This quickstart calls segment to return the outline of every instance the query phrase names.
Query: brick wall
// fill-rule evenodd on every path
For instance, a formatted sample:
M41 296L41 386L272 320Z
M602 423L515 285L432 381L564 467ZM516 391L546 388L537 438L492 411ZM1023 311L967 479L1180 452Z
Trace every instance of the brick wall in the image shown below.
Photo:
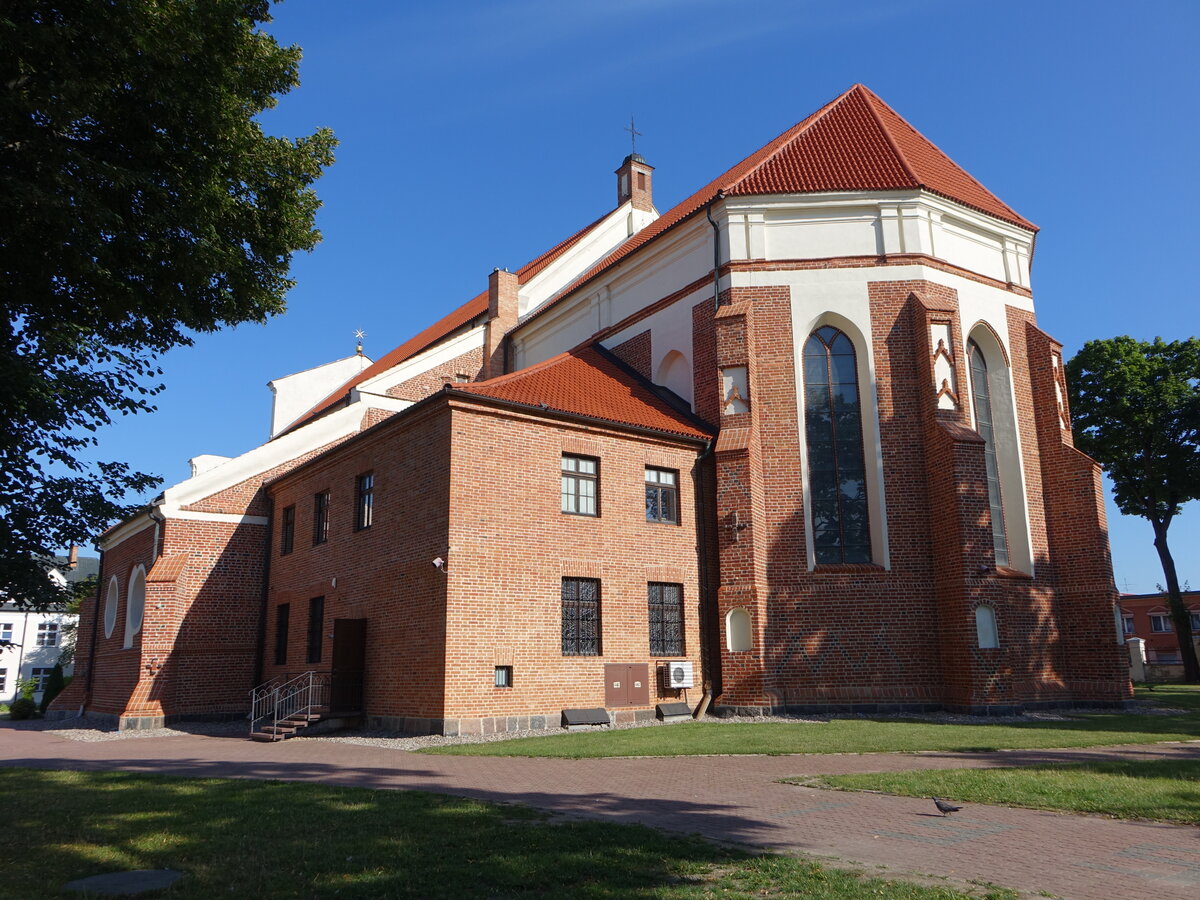
M389 388L387 392L389 396L415 401L419 400L442 389L445 384L458 382L464 374L470 382L479 380L483 363L483 348L477 348L425 371L414 377Z

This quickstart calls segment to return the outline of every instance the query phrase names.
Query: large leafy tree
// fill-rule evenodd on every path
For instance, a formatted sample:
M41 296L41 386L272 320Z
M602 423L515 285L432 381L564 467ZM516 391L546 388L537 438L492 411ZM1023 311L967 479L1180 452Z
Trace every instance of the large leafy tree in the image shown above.
M1088 342L1066 367L1071 389L1071 410L1077 446L1099 462L1113 482L1115 503L1123 514L1145 517L1153 527L1154 543L1163 568L1172 618L1181 647L1186 680L1200 682L1200 670L1194 650L1189 615L1183 603L1175 563L1168 544L1168 529L1186 502L1200 498L1200 339L1166 342L1159 338L1150 343L1123 336Z
M0 334L0 594L39 605L61 600L40 563L58 547L82 543L129 510L121 500L154 486L158 480L118 462L88 464L81 460L111 417L148 410L158 390L156 355L224 325L261 321L283 310L291 255L316 245L315 214L320 204L311 186L331 160L335 141L326 129L295 140L265 134L257 117L298 83L299 48L281 46L258 26L270 20L269 0L0 0L0 304L6 324Z

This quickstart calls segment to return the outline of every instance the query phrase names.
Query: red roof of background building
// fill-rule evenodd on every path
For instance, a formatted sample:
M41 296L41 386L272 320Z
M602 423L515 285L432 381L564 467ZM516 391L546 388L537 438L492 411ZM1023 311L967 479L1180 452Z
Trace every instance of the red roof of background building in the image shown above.
M473 384L457 384L449 386L453 392L492 398L507 402L699 439L710 439L715 432L706 428L699 419L675 409L638 376L595 347L587 346L564 353L517 372Z
M559 300L703 208L721 192L732 195L874 191L922 188L1034 232L1038 228L1011 209L962 169L865 86L858 83L644 227L558 294ZM533 313L535 317L558 301L553 299Z
M289 426L285 431L290 431L335 406L355 386L381 374L409 359L467 325L475 318L486 313L488 309L488 294L484 291L371 364L338 388ZM518 283L523 284L530 280L559 258L609 215L610 211L517 270Z

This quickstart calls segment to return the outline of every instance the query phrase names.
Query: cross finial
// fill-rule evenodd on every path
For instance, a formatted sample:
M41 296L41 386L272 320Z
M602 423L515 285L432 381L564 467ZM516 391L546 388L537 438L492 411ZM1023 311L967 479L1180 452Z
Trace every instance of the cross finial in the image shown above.
M356 351L358 355L362 355L363 352L362 341L366 336L366 332L361 329L356 329L354 333L357 343Z
M642 135L643 133L637 130L635 124L633 115L631 115L630 125L623 129L630 133L631 137L631 154L636 155L636 137Z

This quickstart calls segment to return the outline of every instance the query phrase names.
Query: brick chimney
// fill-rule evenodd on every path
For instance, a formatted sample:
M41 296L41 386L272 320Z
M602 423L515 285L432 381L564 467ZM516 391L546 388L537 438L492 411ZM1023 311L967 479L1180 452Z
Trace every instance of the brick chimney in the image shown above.
M615 172L617 176L617 206L631 200L634 209L649 212L653 211L652 194L652 174L654 167L650 166L640 154L634 153L625 157L621 165Z
M518 276L505 269L496 268L488 277L488 317L485 335L483 373L484 379L496 377L505 373L506 368L504 336L515 326L518 316Z
M78 553L79 549L77 545L72 544L69 548L67 563L66 568L73 569L78 565Z

